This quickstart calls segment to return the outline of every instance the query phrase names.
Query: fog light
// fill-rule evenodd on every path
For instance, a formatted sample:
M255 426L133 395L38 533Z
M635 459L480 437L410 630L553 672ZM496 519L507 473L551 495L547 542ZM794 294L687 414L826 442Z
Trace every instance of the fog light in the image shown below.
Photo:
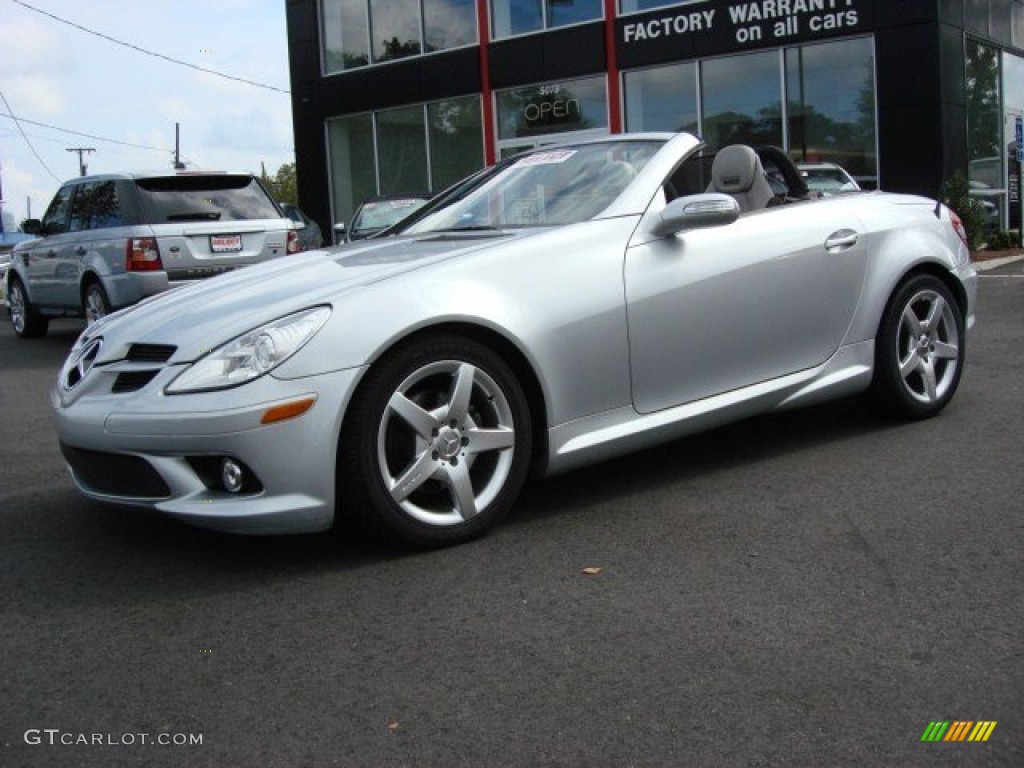
M230 458L224 458L221 463L221 481L225 490L231 493L238 493L242 488L244 480L244 473L242 467Z

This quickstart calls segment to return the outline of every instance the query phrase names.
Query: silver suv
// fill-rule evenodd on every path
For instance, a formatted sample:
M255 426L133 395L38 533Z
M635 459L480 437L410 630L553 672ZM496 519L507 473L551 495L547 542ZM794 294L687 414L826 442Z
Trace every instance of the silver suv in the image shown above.
M172 171L164 173L95 175L75 179L62 185L41 220L26 220L23 230L40 238L16 245L6 279L8 309L16 334L22 338L44 336L51 316L84 315L90 324L103 315L180 284L300 250L295 228L255 176L237 173Z

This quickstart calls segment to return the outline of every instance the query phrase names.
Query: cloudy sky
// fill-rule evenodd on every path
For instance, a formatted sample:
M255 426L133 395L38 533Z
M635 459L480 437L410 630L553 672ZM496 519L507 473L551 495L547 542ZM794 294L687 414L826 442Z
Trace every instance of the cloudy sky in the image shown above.
M285 0L0 0L0 92L7 102L0 101L0 170L3 184L4 210L23 220L30 197L32 216L39 218L60 183L79 174L79 157L66 148L91 147L97 151L86 156L89 173L172 167L176 121L181 127L181 156L190 166L258 171L262 160L270 174L294 159L290 103L286 29ZM51 18L32 8L157 54L281 90L259 87L209 74L119 45ZM27 140L10 114L18 118Z

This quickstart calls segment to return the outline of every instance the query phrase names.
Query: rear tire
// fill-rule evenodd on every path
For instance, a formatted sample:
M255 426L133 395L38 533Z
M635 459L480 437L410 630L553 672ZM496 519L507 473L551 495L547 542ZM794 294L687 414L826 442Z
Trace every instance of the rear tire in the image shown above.
M15 334L21 338L36 338L44 336L48 329L49 319L37 312L29 300L23 285L19 278L15 277L10 281L7 301L10 315Z
M895 291L883 316L876 339L874 377L868 395L869 402L886 415L912 420L928 418L938 414L951 400L957 389L965 361L965 329L962 311L951 291L942 281L932 275L917 275L902 283Z
M87 325L92 325L100 319L109 314L111 310L110 303L105 291L100 283L93 280L87 284L83 292L83 307Z
M527 476L532 445L531 422L524 392L512 369L494 351L471 339L450 335L428 339L394 350L371 368L349 407L338 452L339 512L365 529L408 546L435 547L461 543L483 534L510 510Z

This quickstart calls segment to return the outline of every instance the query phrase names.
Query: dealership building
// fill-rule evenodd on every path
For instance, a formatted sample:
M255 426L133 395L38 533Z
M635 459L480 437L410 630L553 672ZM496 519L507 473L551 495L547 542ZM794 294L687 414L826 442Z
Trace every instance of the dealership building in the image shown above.
M428 0L288 0L287 12L297 167L301 205L322 224L347 220L359 202L371 195L437 191L471 172L512 153L553 142L625 132L687 130L700 136L713 149L737 142L783 147L796 161L837 161L865 185L937 196L944 180L959 172L969 178L973 192L994 203L1003 229L1019 228L1021 128L1024 111L1024 0Z

